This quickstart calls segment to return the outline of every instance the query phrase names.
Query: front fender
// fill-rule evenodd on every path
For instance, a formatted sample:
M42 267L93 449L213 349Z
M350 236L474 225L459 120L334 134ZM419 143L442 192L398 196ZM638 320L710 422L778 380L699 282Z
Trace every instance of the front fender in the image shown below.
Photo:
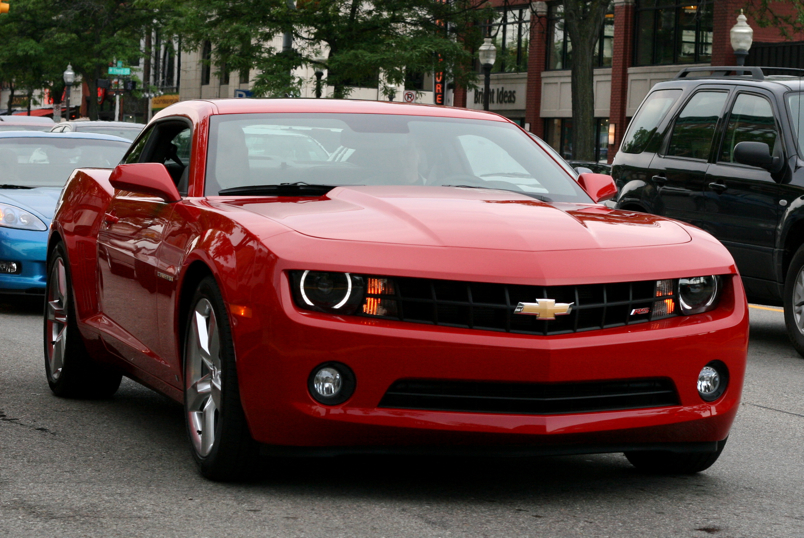
M50 230L49 250L57 236L63 241L66 248L72 276L77 316L83 320L99 312L97 297L98 293L97 238L103 217L114 194L114 190L108 181L111 170L101 169L76 169L65 185L58 202Z
M644 212L653 213L651 205L646 195L645 190L650 187L644 180L632 180L624 185L619 192L617 199L617 208L619 209L629 205L637 205L643 208Z

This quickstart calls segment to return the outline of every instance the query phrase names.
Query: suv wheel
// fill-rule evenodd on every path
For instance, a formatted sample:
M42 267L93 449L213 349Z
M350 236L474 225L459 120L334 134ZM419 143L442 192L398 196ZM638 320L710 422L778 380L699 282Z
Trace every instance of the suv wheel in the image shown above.
M788 335L794 347L800 355L804 356L804 245L797 250L788 269L784 290L784 316Z

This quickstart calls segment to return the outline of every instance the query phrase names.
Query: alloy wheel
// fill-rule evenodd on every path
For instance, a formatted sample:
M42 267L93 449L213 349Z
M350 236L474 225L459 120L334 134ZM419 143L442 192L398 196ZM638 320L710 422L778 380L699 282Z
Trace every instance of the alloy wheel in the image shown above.
M188 337L185 361L187 370L185 403L190 427L190 435L196 452L202 457L209 455L216 441L216 433L221 407L222 367L219 329L214 309L209 301L203 297L196 305L192 314L191 333Z
M64 367L68 329L67 278L63 258L57 258L53 264L47 287L47 303L46 307L47 325L46 331L49 336L47 344L47 357L51 377L54 382L58 380Z
M796 326L800 333L804 334L804 267L799 271L794 285L793 294L793 310Z

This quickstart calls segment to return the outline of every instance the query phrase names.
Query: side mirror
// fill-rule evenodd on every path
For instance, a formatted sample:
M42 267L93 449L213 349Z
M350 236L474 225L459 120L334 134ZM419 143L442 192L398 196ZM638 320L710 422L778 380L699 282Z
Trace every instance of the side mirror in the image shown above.
M577 181L583 189L592 199L596 203L612 199L617 195L617 187L612 177L604 174L584 173L578 177Z
M781 158L772 156L768 144L761 142L753 142L745 141L737 144L734 148L734 152L733 156L734 160L739 163L759 167L771 171L775 170Z
M116 189L129 191L137 193L157 196L169 203L180 201L181 197L166 167L159 163L134 163L118 165L113 171L109 179L111 185Z

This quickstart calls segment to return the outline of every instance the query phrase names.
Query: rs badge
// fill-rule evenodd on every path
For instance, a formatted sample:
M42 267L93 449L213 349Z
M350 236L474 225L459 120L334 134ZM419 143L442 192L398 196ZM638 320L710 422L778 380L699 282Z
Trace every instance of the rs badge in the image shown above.
M519 302L515 309L515 314L529 315L533 315L542 320L554 320L556 315L565 315L570 314L574 303L560 303L556 304L554 299L536 299L536 303L527 303Z

